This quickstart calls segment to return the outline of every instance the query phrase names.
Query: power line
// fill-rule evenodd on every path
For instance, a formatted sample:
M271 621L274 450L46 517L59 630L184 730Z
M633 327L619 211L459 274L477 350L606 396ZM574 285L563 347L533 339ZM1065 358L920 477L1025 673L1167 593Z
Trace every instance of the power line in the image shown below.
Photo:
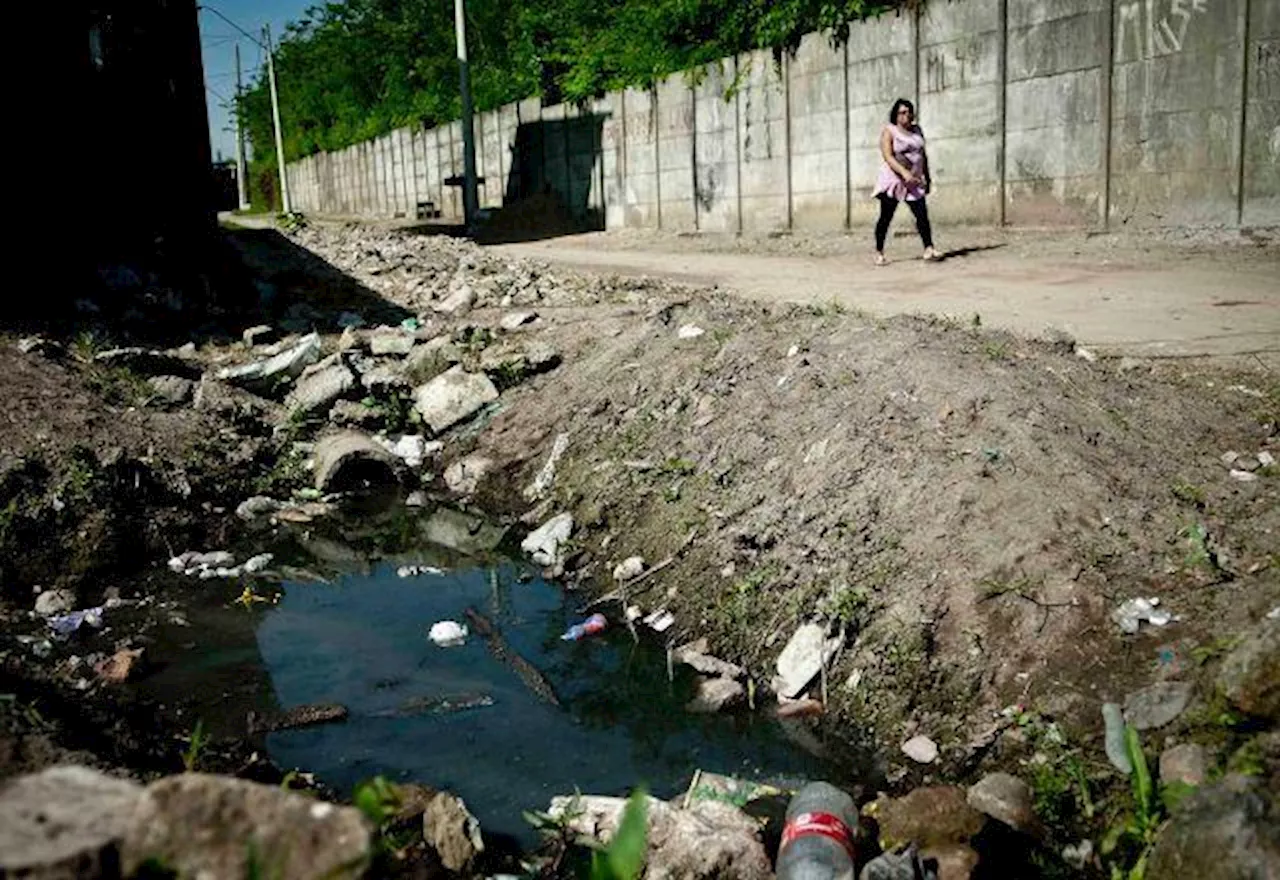
M261 42L247 31L240 27L238 24L214 7L206 4L199 4L196 9L209 11L228 24L237 31L256 44L261 48L265 48Z

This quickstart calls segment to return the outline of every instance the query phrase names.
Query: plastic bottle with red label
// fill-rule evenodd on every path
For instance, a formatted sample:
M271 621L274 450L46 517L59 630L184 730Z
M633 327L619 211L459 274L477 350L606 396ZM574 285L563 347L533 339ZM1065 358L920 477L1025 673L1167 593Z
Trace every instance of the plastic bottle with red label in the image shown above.
M570 641L577 641L587 636L596 634L604 630L607 625L607 619L601 614L597 613L592 615L584 621L573 625L561 636L561 640Z
M852 798L846 793L828 783L814 782L801 789L789 803L777 863L777 877L781 880L853 880L856 862L855 835L857 827L857 810Z

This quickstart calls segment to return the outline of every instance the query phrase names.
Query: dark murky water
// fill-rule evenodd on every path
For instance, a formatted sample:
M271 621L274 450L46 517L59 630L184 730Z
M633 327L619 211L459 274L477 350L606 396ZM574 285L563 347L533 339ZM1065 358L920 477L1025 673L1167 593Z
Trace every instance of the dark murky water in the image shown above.
M240 690L240 703L284 707L334 701L351 710L346 722L268 734L267 749L280 766L305 768L341 792L376 774L448 789L460 794L487 830L533 840L520 812L545 808L552 795L571 793L622 794L642 782L659 798L682 792L696 769L759 779L793 779L823 776L823 763L788 739L777 722L760 714L697 716L683 711L694 690L691 671L678 667L669 678L664 647L656 637L636 643L623 625L577 643L561 641L559 635L577 619L579 599L542 580L532 568L492 551L459 553L457 539L452 549L421 541L422 528L398 525L394 554L311 536L307 546L312 562L322 556L329 583L285 581L278 605L259 605L252 615L258 657L225 641L208 651L191 642L158 684L161 689ZM554 705L532 689L474 630L462 647L438 648L426 636L433 621L462 621L469 606L493 622L508 650L526 659L550 685L560 705ZM397 568L410 562L446 568L443 575L398 576ZM226 622L246 613L231 607L212 617ZM372 564L360 559L361 552L384 560Z

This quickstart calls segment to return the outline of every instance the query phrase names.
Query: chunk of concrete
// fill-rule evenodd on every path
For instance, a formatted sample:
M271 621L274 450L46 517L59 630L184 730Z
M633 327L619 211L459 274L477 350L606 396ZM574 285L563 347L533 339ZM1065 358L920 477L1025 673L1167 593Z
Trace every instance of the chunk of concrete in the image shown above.
M447 793L439 792L427 803L423 813L423 839L436 852L445 868L454 873L463 873L484 849L479 823L469 811L462 799Z
M521 547L536 563L548 567L555 567L563 561L562 556L563 547L572 535L574 524L572 513L564 512L553 517L527 536L522 542Z
M459 365L451 368L414 391L415 407L431 430L437 434L472 416L487 404L497 399L499 394L493 383L482 373L468 373Z
M143 791L141 786L82 766L58 766L10 781L0 788L0 876L17 877L65 878L109 876L117 867L118 852Z
M449 465L444 472L444 480L451 492L463 496L469 496L474 494L481 480L492 471L496 463L493 459L480 455L471 455L458 460Z
M354 388L356 383L355 377L347 367L339 363L304 377L298 381L286 399L285 406L290 415L309 415L316 412L325 411Z
M1280 720L1280 620L1265 620L1260 626L1246 637L1224 660L1218 678L1219 687L1235 705L1250 715L1271 720Z
M819 675L823 667L835 654L842 642L840 637L827 638L825 626L817 623L806 623L799 627L779 656L776 663L778 675L775 681L775 691L788 698L796 698Z
M297 377L309 365L319 360L322 346L319 335L312 332L270 358L235 367L220 369L216 375L218 379L237 385L255 390L269 391L276 383Z
M227 777L187 773L161 779L149 785L137 803L122 850L124 872L131 875L150 859L158 861L182 877L235 878L253 876L257 875L296 878L355 878L363 876L370 859L370 833L361 814L355 808L338 806L279 788Z
M729 678L703 678L698 681L694 697L686 706L686 711L696 714L713 714L732 708L746 701L746 690L740 682Z

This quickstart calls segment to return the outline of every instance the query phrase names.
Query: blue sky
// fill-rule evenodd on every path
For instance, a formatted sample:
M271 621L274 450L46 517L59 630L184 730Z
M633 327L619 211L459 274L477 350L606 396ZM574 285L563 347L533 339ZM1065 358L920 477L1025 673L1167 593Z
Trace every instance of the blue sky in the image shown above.
M239 43L245 88L256 78L264 60L261 48L216 15L202 8L199 14L211 142L215 159L220 151L224 158L235 158L234 119L222 101L234 98L235 84L234 46ZM299 19L307 8L317 4L318 0L214 0L208 3L200 0L200 6L211 6L259 39L263 24L270 24L273 39L278 40L287 22Z

